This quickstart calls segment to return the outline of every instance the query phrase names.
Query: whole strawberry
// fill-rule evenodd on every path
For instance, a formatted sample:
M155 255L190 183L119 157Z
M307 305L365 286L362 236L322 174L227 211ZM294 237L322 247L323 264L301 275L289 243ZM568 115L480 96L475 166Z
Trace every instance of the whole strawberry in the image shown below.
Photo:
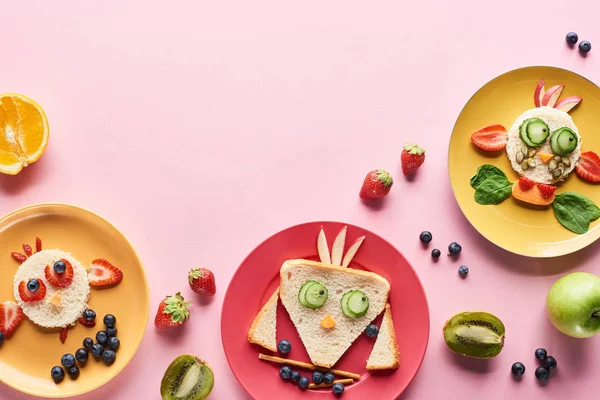
M383 170L374 170L369 172L365 178L359 194L360 198L366 200L379 199L385 197L389 192L393 184L393 180L390 174Z
M424 163L425 159L425 150L418 146L410 143L403 147L403 150L401 154L401 159L402 169L405 176L411 175Z
M180 326L189 318L190 314L187 308L191 303L190 301L185 302L182 295L178 292L175 296L167 296L160 304L155 319L155 326L158 328L172 328Z
M210 270L203 268L195 268L190 271L188 277L190 286L193 291L199 294L210 296L215 295L216 291L216 287L214 274Z

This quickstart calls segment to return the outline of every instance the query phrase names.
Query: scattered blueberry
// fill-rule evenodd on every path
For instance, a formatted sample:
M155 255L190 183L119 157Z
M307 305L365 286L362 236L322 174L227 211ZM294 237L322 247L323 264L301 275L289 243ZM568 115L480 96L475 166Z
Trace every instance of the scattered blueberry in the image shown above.
M40 285L39 281L36 279L30 279L27 284L27 289L31 292L35 292L39 289Z
M85 349L91 350L94 344L93 339L88 337L83 340L83 345Z
M91 309L86 309L83 314L83 318L87 321L91 321L95 320L96 316L96 312Z
M581 41L579 45L579 50L584 53L588 53L591 49L591 43L588 41Z
M68 369L68 373L72 380L73 379L77 379L79 376L80 372L79 368L75 365Z
M463 265L459 267L458 272L461 277L464 278L466 277L469 271L469 268L466 266Z
M292 381L298 383L301 378L301 374L297 371L293 371L291 377Z
M53 267L54 271L58 274L61 274L65 272L66 270L66 264L62 261L58 261L54 263Z
M110 328L111 327L115 327L116 323L116 318L115 316L111 314L107 314L104 318L103 321L106 326L106 327Z
M323 382L327 384L331 384L335 379L335 375L333 374L334 373L328 372L324 374L323 378Z
M525 372L525 365L520 362L515 362L512 366L511 370L513 375L518 376L522 376Z
M441 255L441 251L438 249L433 249L431 253L432 257L435 259L439 258Z
M313 383L318 384L319 384L323 382L323 373L319 371L314 371L312 375L312 377Z
M106 329L107 335L110 337L108 338L113 337L117 335L117 328L113 327L111 327Z
M569 44L573 45L577 43L578 41L578 37L577 33L573 32L569 32L566 36L566 40Z
M549 379L549 370L545 367L538 367L535 372L535 376L538 380L543 381L545 381Z
M1 331L0 333L0 344L2 344L4 340L4 335Z
M94 344L91 350L92 354L97 357L99 357L103 354L104 350L103 344L97 343L95 344Z
M291 343L287 340L284 339L284 340L279 341L277 347L278 351L283 354L288 354L291 350Z
M459 244L455 242L453 242L448 246L448 250L451 255L458 255L462 250L462 246Z
M114 362L116 358L116 354L114 350L110 349L103 350L102 357L106 365L112 365Z
M553 369L557 367L557 363L556 359L552 356L548 356L545 360L545 366L549 369Z
M310 383L308 378L306 377L301 377L299 381L298 382L298 386L302 389L304 390L308 388L309 384Z
M61 358L61 364L67 369L75 365L75 357L71 354L64 354Z
M374 324L369 324L365 330L366 335L369 337L377 337L379 332L379 328Z
M96 341L101 344L103 345L107 343L108 337L107 332L105 331L98 331L96 335Z
M54 366L51 370L51 376L55 383L60 383L64 379L65 375L64 369L59 366Z
M420 241L425 244L430 243L432 240L432 236L431 232L427 231L423 231L420 235Z
M344 385L340 383L337 383L333 385L332 389L333 393L337 395L341 395L344 391L345 389Z
M279 372L280 376L283 380L290 380L292 375L292 370L289 366L285 365L281 367Z
M80 362L81 363L86 363L88 359L88 353L86 349L82 348L81 348L76 351L75 356L76 360Z
M546 350L542 348L538 348L535 352L535 357L540 360L545 360L547 356L547 352Z
M119 348L120 344L120 340L116 337L110 337L108 340L108 347L114 350L116 350Z

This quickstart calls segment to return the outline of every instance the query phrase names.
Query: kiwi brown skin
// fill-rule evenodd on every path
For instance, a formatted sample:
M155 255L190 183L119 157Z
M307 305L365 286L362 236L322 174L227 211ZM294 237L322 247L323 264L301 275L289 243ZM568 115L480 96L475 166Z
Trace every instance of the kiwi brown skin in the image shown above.
M443 328L443 336L448 347L454 352L469 357L483 359L491 358L496 356L503 350L505 335L505 329L504 325L500 319L492 314L481 311L474 312L465 312L457 314L447 321ZM474 332L471 328L477 329L480 333L485 332L486 338L478 340L477 335L472 335Z
M163 400L205 400L210 394L214 386L214 374L208 363L198 357L191 355L181 355L174 360L169 366L166 371L161 382L161 396ZM177 392L187 373L192 368L197 368L198 380L191 389L182 395L176 396Z

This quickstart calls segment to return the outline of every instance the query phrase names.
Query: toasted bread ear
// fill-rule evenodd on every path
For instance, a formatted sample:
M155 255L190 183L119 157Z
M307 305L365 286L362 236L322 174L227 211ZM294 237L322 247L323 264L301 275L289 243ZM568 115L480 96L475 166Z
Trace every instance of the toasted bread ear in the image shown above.
M387 303L385 312L382 321L378 336L375 343L371 354L367 362L367 370L371 371L376 370L380 370L395 369L399 367L399 352L396 340L395 330L392 318L391 306Z
M279 295L279 287L264 305L255 318L248 333L248 342L256 344L274 352L277 351L276 332L276 322L277 306Z

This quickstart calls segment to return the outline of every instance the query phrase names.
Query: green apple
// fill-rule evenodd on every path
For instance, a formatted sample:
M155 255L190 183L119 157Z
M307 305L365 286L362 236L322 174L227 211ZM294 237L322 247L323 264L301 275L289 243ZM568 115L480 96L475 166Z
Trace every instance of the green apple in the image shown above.
M569 336L577 338L585 338L590 337L600 332L600 277L590 273L576 272L564 276L557 280L548 292L546 303L547 312L550 320L558 330Z

